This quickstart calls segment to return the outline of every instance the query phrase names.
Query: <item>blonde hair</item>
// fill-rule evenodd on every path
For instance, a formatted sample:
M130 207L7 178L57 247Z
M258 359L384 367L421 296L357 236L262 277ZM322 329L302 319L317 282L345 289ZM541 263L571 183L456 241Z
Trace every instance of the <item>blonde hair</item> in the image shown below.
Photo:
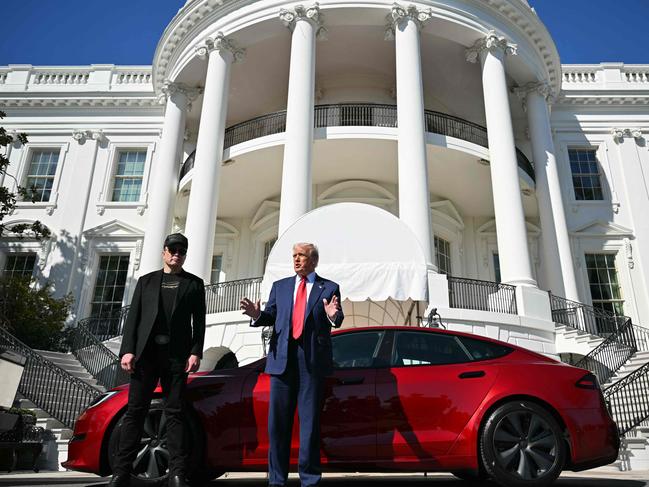
M293 249L294 251L296 247L301 247L309 249L309 257L313 259L317 265L319 258L319 252L318 248L315 244L308 242L298 242L293 245Z

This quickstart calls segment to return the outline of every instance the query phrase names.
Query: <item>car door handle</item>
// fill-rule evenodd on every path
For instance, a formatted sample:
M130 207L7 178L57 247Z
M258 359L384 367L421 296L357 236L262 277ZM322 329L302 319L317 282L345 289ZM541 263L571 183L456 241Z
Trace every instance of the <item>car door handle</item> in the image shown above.
M483 377L485 376L485 372L480 370L481 371L473 371L460 373L458 377L461 379L466 379Z
M339 378L338 380L338 384L343 385L355 385L360 384L364 382L364 377L348 377L346 378Z

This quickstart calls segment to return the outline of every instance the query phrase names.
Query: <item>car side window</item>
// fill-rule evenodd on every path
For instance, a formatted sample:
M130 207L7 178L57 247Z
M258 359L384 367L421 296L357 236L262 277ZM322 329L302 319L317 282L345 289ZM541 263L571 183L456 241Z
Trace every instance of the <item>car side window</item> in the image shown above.
M384 331L368 331L366 332L357 332L332 336L332 347L334 368L356 368L371 367L380 346L381 339L384 335Z
M474 360L485 360L498 358L509 354L513 349L505 345L485 341L466 337L458 337L461 342L469 353L470 353Z
M409 331L396 332L395 344L392 359L392 366L395 367L425 365L436 365L460 363L472 361L472 358L461 345L455 336L436 333Z

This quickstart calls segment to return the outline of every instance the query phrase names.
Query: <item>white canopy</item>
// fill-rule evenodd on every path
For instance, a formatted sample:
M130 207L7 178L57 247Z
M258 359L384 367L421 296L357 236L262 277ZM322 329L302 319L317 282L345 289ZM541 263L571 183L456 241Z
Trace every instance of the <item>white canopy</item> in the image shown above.
M340 284L342 298L354 301L374 300L381 301L391 298L398 300L410 299L422 301L427 300L427 267L422 248L409 228L396 217L384 210L370 205L357 203L338 203L313 210L300 218L279 237L269 256L262 286L262 296L267 299L273 281L294 274L291 257L293 244L299 242L312 242L319 247L320 259L316 272L320 275Z

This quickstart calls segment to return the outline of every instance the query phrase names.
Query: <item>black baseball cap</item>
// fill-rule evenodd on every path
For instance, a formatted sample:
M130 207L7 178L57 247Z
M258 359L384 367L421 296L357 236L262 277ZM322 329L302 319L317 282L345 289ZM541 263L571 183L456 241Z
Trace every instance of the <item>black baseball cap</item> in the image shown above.
M186 249L188 248L188 240L183 234L179 233L175 233L168 235L165 239L164 243L164 247L168 248L175 247L182 247Z

